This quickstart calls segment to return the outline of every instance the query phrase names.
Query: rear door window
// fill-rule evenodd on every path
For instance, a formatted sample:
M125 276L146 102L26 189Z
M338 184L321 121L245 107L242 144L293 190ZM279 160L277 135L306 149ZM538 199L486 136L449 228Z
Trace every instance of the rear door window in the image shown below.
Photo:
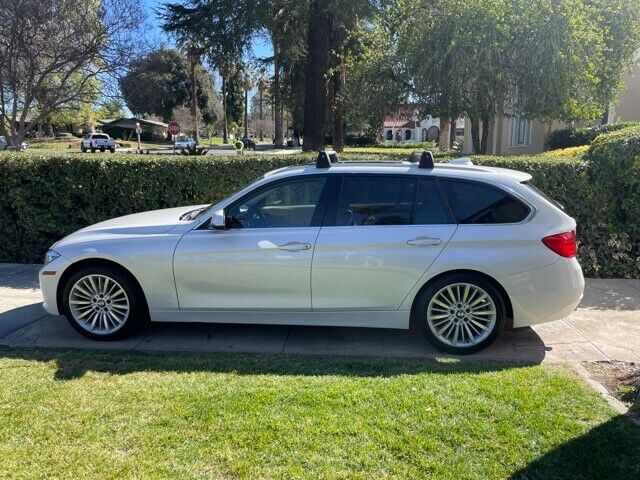
M417 194L416 199L413 223L419 225L435 225L455 223L446 205L444 204L443 199L436 181L432 178L425 178L420 181L419 190Z
M378 175L368 176L344 176L337 206L335 225L340 226L404 225L412 224L412 206L417 182L416 178Z
M530 213L529 207L503 190L483 183L448 179L442 179L441 183L448 201L458 222L462 224L496 224L517 223L523 221Z

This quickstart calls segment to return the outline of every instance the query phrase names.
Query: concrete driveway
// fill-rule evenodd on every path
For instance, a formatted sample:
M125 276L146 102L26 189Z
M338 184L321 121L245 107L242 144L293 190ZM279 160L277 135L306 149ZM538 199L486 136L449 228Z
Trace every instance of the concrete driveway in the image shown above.
M0 264L0 345L16 347L63 347L112 349L284 353L435 357L440 355L415 332L394 330L320 327L177 324L155 324L150 331L143 332L132 338L115 342L97 342L85 339L68 325L64 318L48 315L42 308L37 282L38 265ZM470 358L520 361L534 363L549 362L615 360L640 362L640 280L608 280L588 279L583 302L577 311L565 320L554 322L515 332L504 332L494 345Z

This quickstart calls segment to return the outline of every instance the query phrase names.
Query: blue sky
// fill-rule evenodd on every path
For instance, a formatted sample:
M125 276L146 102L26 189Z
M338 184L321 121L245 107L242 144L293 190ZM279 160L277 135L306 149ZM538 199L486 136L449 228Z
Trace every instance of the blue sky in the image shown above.
M154 11L166 3L181 3L180 0L142 0L144 10L143 15L147 17L150 29L147 34L148 39L152 45L157 45L164 44L169 46L173 46L173 42L171 38L166 35L161 29L159 20L155 18ZM268 57L272 55L272 49L270 43L265 39L257 38L252 45L252 52L254 56L261 57Z

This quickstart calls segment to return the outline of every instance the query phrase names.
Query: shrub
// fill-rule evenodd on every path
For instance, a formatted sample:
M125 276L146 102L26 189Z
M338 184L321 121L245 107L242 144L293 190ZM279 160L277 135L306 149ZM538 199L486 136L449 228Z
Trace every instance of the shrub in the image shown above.
M594 269L606 272L607 276L637 277L640 266L640 125L600 136L593 142L585 157L592 201L592 222L584 225L590 237L594 239L583 253L594 259Z
M175 206L216 202L270 170L286 166L313 163L315 154L287 155L269 157L253 155L224 157L208 156L101 155L89 156L60 153L40 154L33 153L7 153L0 155L0 174L3 180L0 190L0 261L40 262L43 254L53 243L67 234L87 225L113 217L141 211ZM601 136L585 156L589 161L545 155L509 157L475 156L474 163L531 172L535 184L565 206L566 211L578 221L579 259L587 276L637 277L640 252L640 197L638 191L640 140L640 128ZM405 160L407 154L390 151L380 154L342 154L343 159ZM610 179L604 172L612 173Z
M551 133L547 141L548 146L551 150L590 145L598 135L611 132L616 131L640 124L637 122L621 122L621 123L590 127L560 129Z
M583 146L571 147L553 150L544 153L548 157L560 157L565 158L576 157L580 158L586 153L589 148L588 144Z

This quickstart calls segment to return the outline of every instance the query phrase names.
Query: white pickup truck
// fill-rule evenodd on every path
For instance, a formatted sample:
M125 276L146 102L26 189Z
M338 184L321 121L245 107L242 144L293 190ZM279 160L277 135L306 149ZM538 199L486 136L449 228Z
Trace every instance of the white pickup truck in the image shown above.
M91 133L84 136L82 140L81 147L81 151L84 152L91 151L92 153L99 149L102 152L108 150L112 153L114 153L116 144L114 139L110 138L109 135L101 133Z

